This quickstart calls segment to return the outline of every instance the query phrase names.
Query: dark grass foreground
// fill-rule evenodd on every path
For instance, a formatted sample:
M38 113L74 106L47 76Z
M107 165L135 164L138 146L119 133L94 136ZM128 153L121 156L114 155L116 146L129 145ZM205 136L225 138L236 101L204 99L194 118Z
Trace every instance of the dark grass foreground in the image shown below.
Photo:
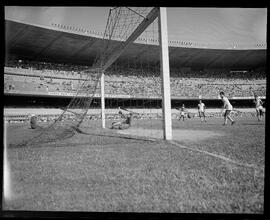
M196 141L196 136L192 139L180 141L183 145L198 149L202 149L214 153L225 156L233 160L254 165L255 168L238 166L211 156L181 148L163 141L156 142L76 133L73 137L54 144L46 144L35 147L8 147L8 154L11 176L11 182L10 186L12 193L11 197L5 200L3 208L7 210L89 211L102 212L170 212L237 213L262 213L264 201L264 141L265 131L264 122L258 123L256 119L247 121L241 120L234 126L223 127L221 120L212 119L206 124L202 124L197 120L188 121L184 123L174 120L173 128L216 131L225 134L211 139ZM9 125L7 138L8 144L19 140L19 134L26 129L28 125ZM31 135L31 129L23 135Z

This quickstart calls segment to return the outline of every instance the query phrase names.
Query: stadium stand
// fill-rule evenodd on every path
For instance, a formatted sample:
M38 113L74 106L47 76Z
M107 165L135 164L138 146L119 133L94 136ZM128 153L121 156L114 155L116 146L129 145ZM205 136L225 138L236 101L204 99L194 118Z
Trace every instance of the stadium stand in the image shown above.
M251 97L254 91L259 96L266 96L266 73L250 71L243 72L213 71L184 71L171 69L171 93L172 97L198 98L202 93L205 98L217 98L217 95L220 90L224 91L230 97ZM70 64L64 64L44 62L13 59L8 59L5 64L4 85L4 92L76 92L78 86L85 78L85 72L90 67ZM113 95L123 95L152 97L161 96L161 91L156 85L160 85L160 79L158 70L154 69L150 69L146 72L142 72L140 69L119 67L115 65L106 72L105 79L105 93Z

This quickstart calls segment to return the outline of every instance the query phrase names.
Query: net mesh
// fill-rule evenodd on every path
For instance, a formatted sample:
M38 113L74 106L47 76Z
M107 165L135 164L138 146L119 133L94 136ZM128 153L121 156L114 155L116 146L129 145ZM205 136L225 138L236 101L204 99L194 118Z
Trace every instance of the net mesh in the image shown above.
M55 121L49 125L42 128L40 133L36 136L24 142L23 145L27 145L44 143L61 140L70 137L83 128L91 128L92 133L97 123L93 123L91 111L94 98L100 93L100 80L101 74L114 71L118 72L121 71L130 72L134 70L136 74L149 75L150 71L159 72L159 63L151 63L151 60L147 60L147 45L145 45L144 56L140 57L121 59L117 59L120 55L114 57L115 54L126 46L125 43L142 22L147 20L146 17L155 8L149 7L115 7L110 9L103 38L103 45L89 70L82 72L83 78L77 86L77 90L76 94ZM143 44L151 42L151 44L158 44L157 19L135 40L135 44L143 40ZM134 118L140 119L147 118L148 120L160 117L160 111L156 110L153 116L152 99L146 101L142 100L141 105L141 109L149 109L145 112L134 112ZM150 88L146 83L142 83L139 89L139 96L143 97L147 97L151 96L151 89L160 90L159 88ZM116 103L110 112L120 119L122 116L117 116L119 107L123 108L127 106L134 108L134 104L127 105L127 103ZM106 128L110 126L111 121L107 120ZM128 94L131 97L138 97L138 95ZM131 111L127 109L127 114ZM108 108L112 107L109 103ZM158 76L156 80L160 81ZM105 129L102 133L106 133Z

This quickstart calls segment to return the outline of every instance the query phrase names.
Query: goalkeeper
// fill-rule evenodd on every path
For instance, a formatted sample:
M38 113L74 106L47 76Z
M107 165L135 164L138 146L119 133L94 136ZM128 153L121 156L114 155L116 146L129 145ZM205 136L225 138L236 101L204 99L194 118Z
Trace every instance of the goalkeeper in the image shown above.
M125 115L123 114L121 110L120 109L119 114L121 117L122 119L123 117L124 121L113 122L112 125L111 129L127 129L131 127L132 115L132 114L130 111L129 114Z

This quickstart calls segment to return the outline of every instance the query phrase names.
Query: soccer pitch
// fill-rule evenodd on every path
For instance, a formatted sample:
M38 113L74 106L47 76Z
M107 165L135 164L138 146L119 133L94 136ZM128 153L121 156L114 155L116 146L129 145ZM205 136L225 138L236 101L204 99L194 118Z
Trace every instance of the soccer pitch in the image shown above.
M115 212L181 212L188 213L192 212L205 213L263 213L264 197L265 126L265 121L258 122L255 118L246 119L236 118L236 125L222 126L223 119L210 118L207 123L201 123L198 118L184 121L173 120L173 129L174 141L129 139L118 136L87 134L77 133L73 136L59 142L43 144L36 146L20 147L16 145L22 138L33 135L33 130L29 129L29 124L8 124L6 140L10 182L9 187L10 191L9 196L4 199L3 210L76 211ZM140 120L139 125L143 127L142 133L148 132L158 134L146 121ZM128 129L119 132L133 132Z

